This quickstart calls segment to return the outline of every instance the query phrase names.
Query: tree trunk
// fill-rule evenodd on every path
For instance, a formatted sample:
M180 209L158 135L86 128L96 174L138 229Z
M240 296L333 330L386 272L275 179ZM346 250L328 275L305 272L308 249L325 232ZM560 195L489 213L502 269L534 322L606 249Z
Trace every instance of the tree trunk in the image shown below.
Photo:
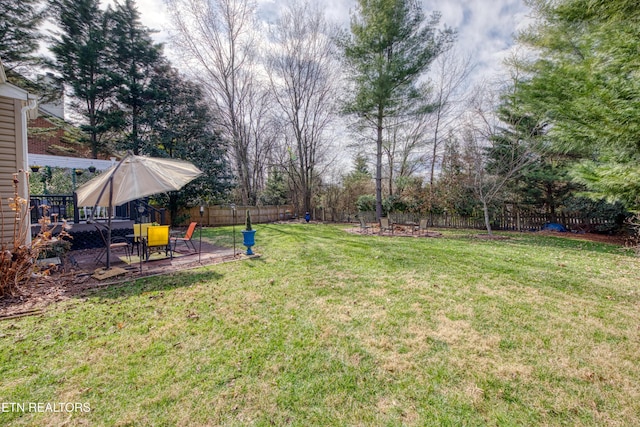
M383 112L380 108L378 113L377 134L377 142L376 165L376 179L375 177L376 185L376 220L380 220L382 216L382 158L383 128Z
M438 136L441 114L439 110L436 114L437 114L437 118L434 131L434 139L433 146L431 163L430 168L430 176L429 180L430 196L433 196L433 192L435 180L435 170L437 154L438 142L439 134ZM442 101L441 96L439 100L438 109L440 110Z
M546 185L547 201L548 206L550 215L551 215L551 222L557 222L557 218L555 206L555 202L553 192L553 185L549 183L549 184Z
M487 203L483 199L483 208L485 224L487 231L489 236L493 236L491 227L490 222L489 212Z

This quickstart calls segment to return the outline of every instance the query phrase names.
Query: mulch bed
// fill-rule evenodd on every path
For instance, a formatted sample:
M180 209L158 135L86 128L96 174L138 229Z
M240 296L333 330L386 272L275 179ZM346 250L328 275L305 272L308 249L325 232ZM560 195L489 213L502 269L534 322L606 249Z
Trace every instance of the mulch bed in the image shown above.
M432 238L441 237L443 233L435 232L411 232L410 228L398 226L394 228L393 234L389 232L379 233L379 229L373 228L369 229L369 232L365 233L359 228L350 228L343 230L353 234L372 235L392 236L397 237L428 237Z

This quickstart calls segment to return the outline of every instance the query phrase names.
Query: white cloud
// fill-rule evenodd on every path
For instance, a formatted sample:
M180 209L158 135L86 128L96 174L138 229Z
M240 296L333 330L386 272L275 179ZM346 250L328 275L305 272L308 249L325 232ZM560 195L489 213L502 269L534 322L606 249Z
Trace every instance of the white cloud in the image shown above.
M431 0L425 0L425 11L431 4L436 8L440 7L443 16L441 21L458 30L458 48L461 52L471 54L477 64L477 74L482 74L488 77L503 69L502 61L507 57L512 48L515 34L522 26L528 10L522 0L463 0L451 1L444 3Z
M526 24L528 10L523 0L449 0L444 2L439 0L423 0L423 11L428 14L435 10L442 13L441 24L457 29L458 33L457 49L464 54L471 54L477 64L477 74L491 75L502 69L502 62L512 48L514 34ZM160 31L154 36L157 41L166 43L168 39L170 23L167 16L166 7L163 0L136 0L144 26ZM322 5L329 20L345 28L348 27L351 11L355 10L356 0L318 0ZM256 0L259 16L268 21L273 21L286 2L296 0ZM114 1L108 0L105 5Z

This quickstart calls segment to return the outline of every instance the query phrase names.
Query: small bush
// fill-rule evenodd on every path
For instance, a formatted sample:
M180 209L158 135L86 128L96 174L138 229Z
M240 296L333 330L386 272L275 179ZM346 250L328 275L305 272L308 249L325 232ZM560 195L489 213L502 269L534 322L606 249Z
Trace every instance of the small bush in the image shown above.
M250 231L252 230L252 225L250 211L248 208L246 211L246 217L245 230Z

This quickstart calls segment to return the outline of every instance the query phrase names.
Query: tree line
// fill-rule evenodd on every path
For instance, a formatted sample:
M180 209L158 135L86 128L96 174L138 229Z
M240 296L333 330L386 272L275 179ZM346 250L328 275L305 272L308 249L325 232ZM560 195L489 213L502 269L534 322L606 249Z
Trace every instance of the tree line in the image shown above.
M19 5L2 1L3 34L0 53L9 70L31 65L53 68L64 84L93 155L120 150L192 160L207 173L188 190L168 201L172 205L230 200L244 205L293 203L303 212L322 205L354 213L372 209L378 218L394 211L422 214L446 211L483 217L490 233L491 213L504 208L542 212L602 210L618 214L638 208L637 64L637 7L629 0L606 2L595 0L527 0L536 21L516 38L522 53L509 58L505 77L469 87L469 76L474 76L473 61L456 51L456 31L440 24L440 13L425 14L419 2L404 0L356 1L348 28L340 28L326 20L317 3L289 1L272 22L259 19L256 3L249 0L167 0L173 28L171 42L182 71L176 69L142 23L134 1L124 0L104 9L98 0L48 0L25 0ZM46 43L53 57L52 61L36 57L42 20L53 20L56 30ZM344 170L344 156L349 158L353 170Z

